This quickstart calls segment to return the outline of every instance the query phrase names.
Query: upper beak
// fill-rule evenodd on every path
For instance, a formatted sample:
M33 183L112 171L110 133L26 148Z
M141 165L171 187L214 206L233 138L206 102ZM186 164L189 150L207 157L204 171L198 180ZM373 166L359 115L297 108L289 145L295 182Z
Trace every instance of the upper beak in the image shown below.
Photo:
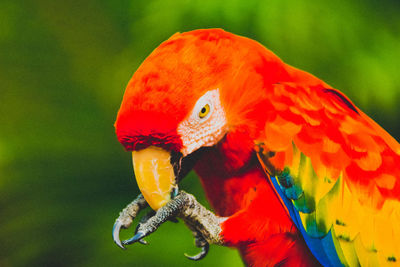
M174 168L171 162L171 153L159 147L150 146L142 150L132 152L132 157L135 176L139 188L143 196L149 205L153 210L157 210L166 204L176 194L178 190L176 178L174 171Z

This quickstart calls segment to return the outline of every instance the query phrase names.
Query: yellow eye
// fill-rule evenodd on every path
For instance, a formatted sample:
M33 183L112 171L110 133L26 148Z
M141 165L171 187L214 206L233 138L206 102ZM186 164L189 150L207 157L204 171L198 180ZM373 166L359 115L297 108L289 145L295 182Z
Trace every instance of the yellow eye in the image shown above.
M199 113L199 117L202 118L206 117L209 113L210 112L210 108L209 104L205 104L207 105L203 106Z

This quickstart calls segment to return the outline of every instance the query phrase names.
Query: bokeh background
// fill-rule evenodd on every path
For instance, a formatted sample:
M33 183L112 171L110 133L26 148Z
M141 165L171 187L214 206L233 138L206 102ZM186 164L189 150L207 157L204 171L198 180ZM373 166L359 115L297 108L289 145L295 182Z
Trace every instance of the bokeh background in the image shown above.
M400 15L400 1L352 0L343 1L253 0L232 0L226 1L204 0L76 0L64 1L42 0L0 0L0 266L243 266L237 252L231 249L212 246L209 255L201 262L191 262L183 256L183 252L196 253L191 234L182 223L167 223L148 239L150 246L133 245L124 251L115 246L111 238L111 227L120 210L138 194L132 171L130 156L117 141L114 134L113 124L125 86L136 68L157 45L174 33L200 28L219 27L257 40L278 54L284 61L315 74L348 95L355 103L399 140L400 134ZM192 174L183 181L182 187L197 196L202 203L207 204L197 178ZM127 238L133 233L133 229L124 231L123 237Z

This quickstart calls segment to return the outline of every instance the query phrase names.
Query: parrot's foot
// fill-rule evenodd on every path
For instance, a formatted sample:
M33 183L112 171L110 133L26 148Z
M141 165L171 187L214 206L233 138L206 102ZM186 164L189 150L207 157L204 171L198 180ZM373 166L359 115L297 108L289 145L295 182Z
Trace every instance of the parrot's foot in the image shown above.
M192 256L189 255L185 253L184 255L189 259L192 260L197 261L202 259L208 254L209 248L209 244L204 238L201 233L196 230L192 230L195 240L195 245L198 247L202 249L201 252L196 255ZM190 229L190 226L189 227Z
M144 199L140 196L122 211L114 226L113 232L114 242L124 249L124 245L129 245L138 242L144 243L143 238L157 230L160 225L168 220L173 220L177 217L182 218L188 227L193 231L195 239L196 246L203 249L198 255L187 258L194 260L199 260L203 258L207 255L209 248L209 244L224 244L220 235L221 229L220 225L224 218L218 217L204 207L196 200L194 196L181 190L178 195L172 200L155 212L144 217L137 227L133 237L121 243L119 239L119 232L121 228L127 228L131 224L133 219L143 206L137 202L142 203L140 199ZM130 208L131 205L138 208ZM128 223L123 224L124 221ZM128 214L128 220L126 214Z
M125 249L120 240L119 235L121 228L126 229L130 227L133 221L140 211L141 210L147 207L148 205L144 198L140 193L137 198L129 204L126 208L122 210L113 227L113 239L116 244L123 249ZM139 243L146 244L144 240Z

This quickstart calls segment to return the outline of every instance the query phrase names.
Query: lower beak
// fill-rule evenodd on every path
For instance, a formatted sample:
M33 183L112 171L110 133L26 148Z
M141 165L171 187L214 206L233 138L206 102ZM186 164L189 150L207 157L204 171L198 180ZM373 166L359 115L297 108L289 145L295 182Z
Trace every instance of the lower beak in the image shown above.
M153 210L157 210L171 200L171 195L177 192L177 187L174 169L171 163L171 154L159 147L151 146L147 148L139 151L133 151L132 156L134 171L138 186L143 196L149 205Z

